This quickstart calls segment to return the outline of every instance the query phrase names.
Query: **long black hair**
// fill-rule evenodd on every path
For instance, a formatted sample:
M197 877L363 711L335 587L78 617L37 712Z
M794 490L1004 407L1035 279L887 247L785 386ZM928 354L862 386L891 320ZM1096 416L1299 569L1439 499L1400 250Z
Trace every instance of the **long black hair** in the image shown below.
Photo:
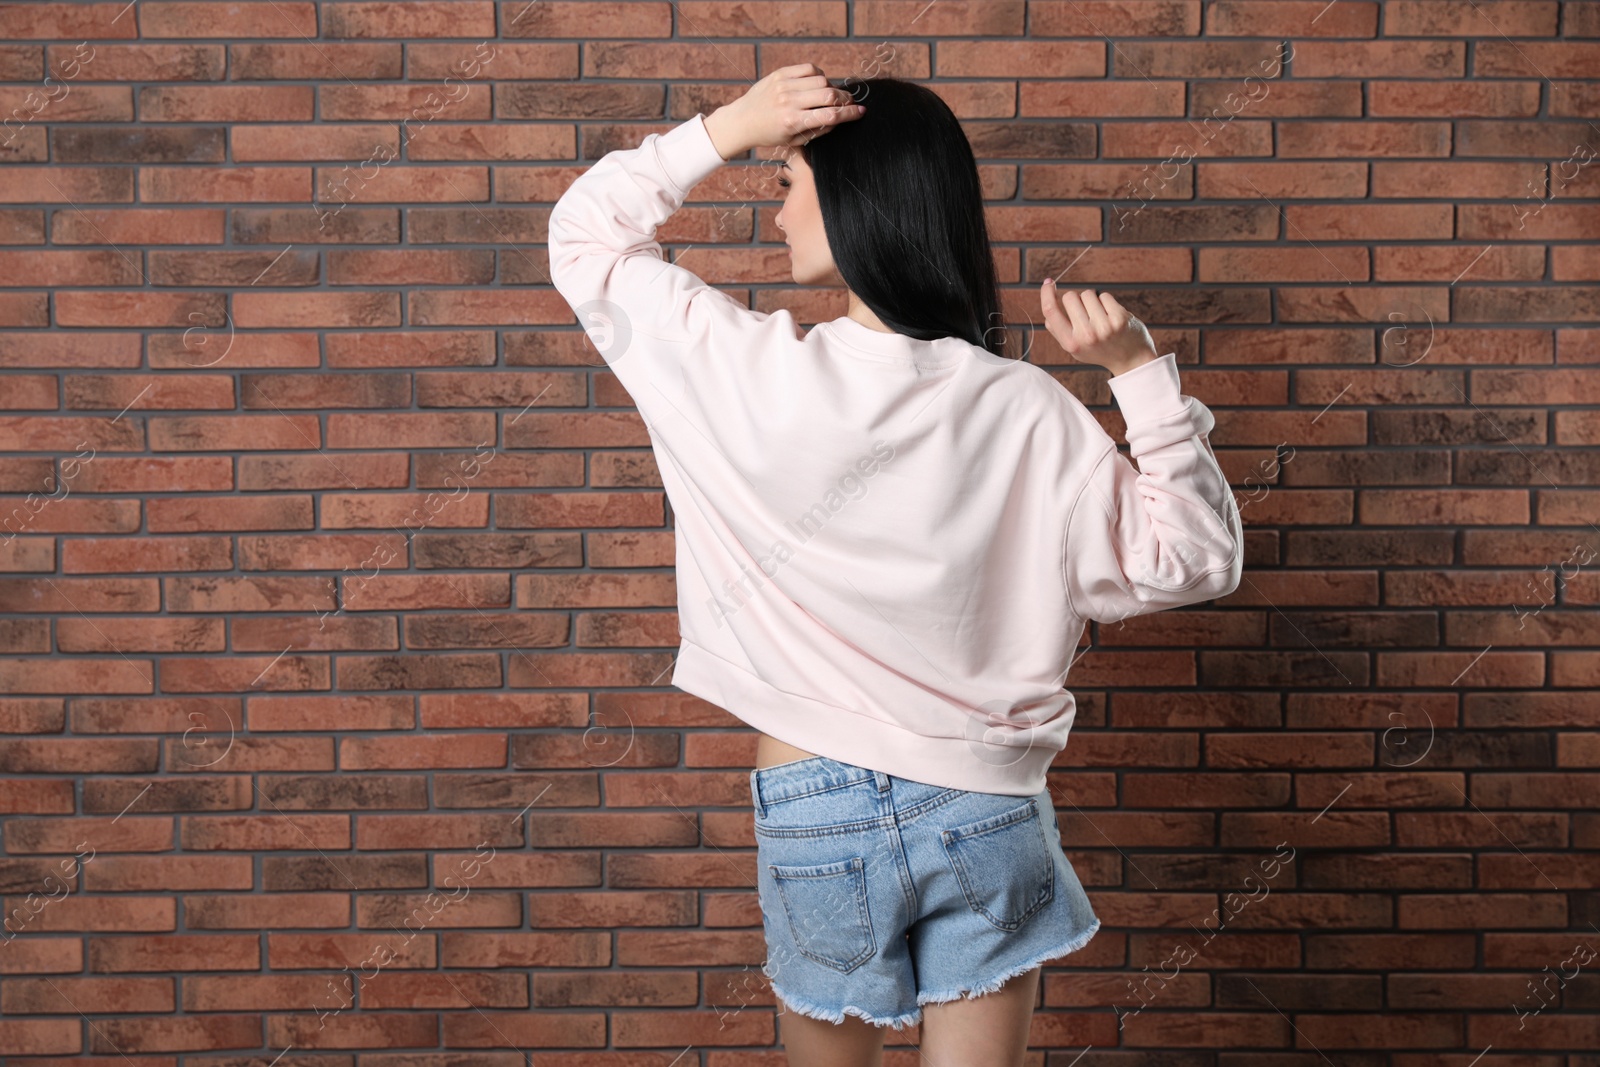
M988 235L975 155L957 117L937 94L922 86L896 78L876 77L867 79L847 78L840 86L867 109L862 117L844 122L798 147L813 174L825 233L836 265L847 286L893 331L926 341L955 335L998 356L1011 356Z

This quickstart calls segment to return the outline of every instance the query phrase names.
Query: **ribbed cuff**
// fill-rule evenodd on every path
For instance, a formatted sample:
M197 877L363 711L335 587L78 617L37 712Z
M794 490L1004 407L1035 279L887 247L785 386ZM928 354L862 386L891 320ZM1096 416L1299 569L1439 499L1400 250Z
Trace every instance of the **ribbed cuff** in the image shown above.
M704 124L704 115L698 113L674 128L658 136L655 145L658 159L668 178L685 198L694 186L726 163L717 150Z
M1203 405L1193 404L1182 393L1175 353L1168 353L1121 374L1109 377L1108 384L1124 417L1127 438L1132 456L1208 431L1213 422Z

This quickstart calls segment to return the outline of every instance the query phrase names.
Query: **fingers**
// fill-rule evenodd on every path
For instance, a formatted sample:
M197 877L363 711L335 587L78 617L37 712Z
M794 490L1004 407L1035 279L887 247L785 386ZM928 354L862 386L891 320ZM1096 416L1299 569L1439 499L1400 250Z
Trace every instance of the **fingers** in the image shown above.
M1044 319L1046 326L1049 331L1069 354L1072 350L1068 345L1071 327L1063 313L1052 281L1048 279L1041 289L1041 300Z
M1093 336L1089 334L1079 295L1074 291L1058 292L1052 281L1048 282L1041 294L1046 325L1054 338L1069 355L1075 355L1082 348L1094 342Z
M863 105L848 104L835 107L817 107L801 112L802 129L791 137L788 144L792 146L806 143L830 131L841 122L852 121L861 117L865 110Z
M819 123L831 125L861 117L865 112L865 104L858 104L848 90L830 86L799 94L795 102L799 106L808 126Z
M1125 325L1130 321L1131 316L1109 291L1098 294L1105 311L1113 332L1120 332Z
M1047 279L1041 288L1041 301L1046 327L1067 354L1081 361L1111 367L1128 344L1126 335L1130 328L1141 334L1147 333L1145 327L1109 293L1098 293L1092 289L1057 292L1053 280ZM1064 319L1070 319L1070 329Z
M1082 305L1085 316L1096 339L1104 339L1110 336L1112 332L1112 328L1104 307L1092 289L1084 289L1082 293Z
M818 109L827 115L827 120L830 126L841 122L850 121L862 117L865 112L865 106L857 104L847 104L839 106Z
M1084 308L1080 294L1076 291L1068 290L1061 294L1062 302L1070 320L1077 340L1084 344L1092 344L1096 339Z
M809 89L828 86L828 80L819 67L813 64L807 63L780 68L773 73L775 81L789 82L792 88L801 89Z
M819 127L805 129L791 137L787 144L792 147L805 144L833 130L840 122L853 120L861 117L861 110L858 106L853 105L835 109L816 109L817 113L826 117L822 120L826 123Z
M1056 286L1048 277L1042 285L1038 286L1038 303L1045 312L1045 328L1050 331L1052 337L1066 323L1062 322L1061 305L1056 302Z
M845 90L826 85L796 93L795 104L802 108L821 108L850 106L854 101L850 93Z

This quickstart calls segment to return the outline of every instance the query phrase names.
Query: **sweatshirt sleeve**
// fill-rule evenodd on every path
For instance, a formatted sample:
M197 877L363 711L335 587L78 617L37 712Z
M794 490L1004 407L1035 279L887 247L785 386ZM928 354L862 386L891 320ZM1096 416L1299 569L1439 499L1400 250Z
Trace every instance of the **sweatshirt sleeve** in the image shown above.
M551 210L547 231L551 283L575 312L579 322L649 424L661 405L682 394L692 363L709 364L717 351L726 355L766 314L752 311L681 266L667 262L654 233L681 206L691 188L726 163L716 149L699 113L666 132L648 134L636 148L609 151L570 184Z
M1125 420L1131 456L1139 461L1137 470L1109 438L1070 510L1064 545L1064 574L1069 605L1078 617L1105 622L1220 597L1238 588L1243 560L1242 527L1237 503L1208 441L1215 417L1199 399L1181 394L1175 353L1169 353L1108 380Z

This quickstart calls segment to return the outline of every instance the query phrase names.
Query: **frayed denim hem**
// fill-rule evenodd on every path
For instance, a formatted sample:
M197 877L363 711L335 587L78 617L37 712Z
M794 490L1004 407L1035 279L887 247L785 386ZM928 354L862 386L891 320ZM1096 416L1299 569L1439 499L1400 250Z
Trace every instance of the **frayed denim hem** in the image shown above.
M897 1030L919 1023L922 1013L920 1008L899 1016L880 1019L853 1005L847 1005L841 1010L826 1009L807 1001L796 999L773 984L773 991L788 1008L804 1016L836 1024L843 1024L847 1015L854 1015L875 1026L882 1027L892 1027Z
M1086 931L1067 945L1053 949L1039 955L979 988L949 992L922 992L917 995L918 1006L947 1003L963 998L972 999L997 991L1008 981L1041 965L1046 962L1071 953L1085 946L1097 932L1101 924L1098 916Z

